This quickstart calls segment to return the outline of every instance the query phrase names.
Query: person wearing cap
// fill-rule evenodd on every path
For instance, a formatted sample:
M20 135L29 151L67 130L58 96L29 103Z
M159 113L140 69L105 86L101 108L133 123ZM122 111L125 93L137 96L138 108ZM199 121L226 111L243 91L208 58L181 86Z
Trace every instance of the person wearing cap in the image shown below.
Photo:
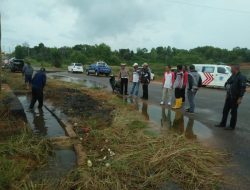
M133 66L132 82L132 88L130 94L130 96L133 96L134 95L138 97L139 90L140 80L140 70L138 68L138 63L134 63Z
M175 76L174 72L171 71L171 67L169 64L167 67L166 65L166 70L164 74L163 82L163 86L161 87L163 88L162 93L162 99L160 103L162 105L164 105L166 100L166 97L168 97L168 105L171 105L172 97L172 91L175 78Z
M126 64L121 64L121 68L119 73L119 77L121 81L121 89L120 94L123 95L123 94L128 95L128 85L129 73L127 69L126 68ZM125 92L124 90L125 87Z
M142 100L143 99L147 100L148 98L148 86L150 82L151 76L150 77L150 72L148 68L148 64L146 63L145 63L141 66L143 66L141 73L141 80L143 92Z
M25 79L25 82L27 90L30 88L32 79L33 71L33 69L29 61L26 61L26 64L24 66L22 71Z
M40 71L37 72L32 79L32 97L29 109L33 109L36 102L37 100L39 103L38 108L41 109L43 105L43 90L46 84L46 78L45 69L43 68L41 68Z

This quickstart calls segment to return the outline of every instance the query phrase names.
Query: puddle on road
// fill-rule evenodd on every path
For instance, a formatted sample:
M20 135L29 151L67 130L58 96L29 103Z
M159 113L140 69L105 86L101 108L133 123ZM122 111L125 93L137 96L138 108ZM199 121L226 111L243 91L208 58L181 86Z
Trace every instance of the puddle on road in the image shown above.
M31 128L35 134L47 137L54 137L65 136L65 132L54 116L45 108L41 109L36 108L37 104L35 105L35 109L31 111L28 110L30 102L31 96L27 95L27 96L23 95L21 96L17 96L22 105L25 111L28 122ZM47 166L36 171L32 173L32 179L37 180L46 179L51 180L51 177L53 177L54 182L59 182L60 178L64 176L75 166L76 160L76 156L73 147L69 148L63 148L55 147L54 156L50 156L48 160L48 164Z
M201 141L204 141L212 137L212 131L207 127L206 126L190 117L184 116L181 110L173 111L167 107L154 105L147 102L142 102L137 99L128 98L124 98L124 102L132 104L134 104L135 108L142 113L146 120L152 121L158 124L160 127L154 129L156 133L161 133L164 131L168 130L172 130L181 135L183 134L189 139L197 139Z
M71 77L59 75L49 75L48 77L52 79L57 79L65 82L69 82L83 85L84 86L90 88L106 88L106 86L95 81L88 80L86 79L82 79L74 77Z

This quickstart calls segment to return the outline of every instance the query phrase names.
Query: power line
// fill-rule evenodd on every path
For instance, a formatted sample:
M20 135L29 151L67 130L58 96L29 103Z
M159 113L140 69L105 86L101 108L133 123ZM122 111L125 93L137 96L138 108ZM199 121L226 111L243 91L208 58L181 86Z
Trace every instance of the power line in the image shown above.
M228 8L215 7L207 5L193 3L180 1L170 0L168 0L168 2L178 4L190 6L195 7L205 8L217 10L222 11L230 12L234 12L244 14L250 14L250 11L242 10L240 10Z

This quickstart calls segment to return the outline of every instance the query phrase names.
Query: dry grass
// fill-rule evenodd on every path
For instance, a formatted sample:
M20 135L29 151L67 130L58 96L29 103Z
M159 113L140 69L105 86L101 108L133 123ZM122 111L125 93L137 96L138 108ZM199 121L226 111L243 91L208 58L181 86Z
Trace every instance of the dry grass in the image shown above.
M139 113L127 110L128 106L120 104L117 99L113 98L109 103L117 103L119 107L116 112L112 126L101 130L92 130L88 137L85 137L84 145L86 148L88 159L92 161L93 167L85 166L72 173L72 175L68 178L67 183L62 185L71 188L103 190L116 189L136 189L145 190L158 189L163 186L166 182L172 181L184 189L215 189L223 180L219 169L223 164L224 154L206 148L196 142L187 140L184 136L179 136L170 132L167 135L154 137L145 132L147 129L147 124ZM110 151L114 152L116 155L111 155ZM107 168L106 164L111 164Z

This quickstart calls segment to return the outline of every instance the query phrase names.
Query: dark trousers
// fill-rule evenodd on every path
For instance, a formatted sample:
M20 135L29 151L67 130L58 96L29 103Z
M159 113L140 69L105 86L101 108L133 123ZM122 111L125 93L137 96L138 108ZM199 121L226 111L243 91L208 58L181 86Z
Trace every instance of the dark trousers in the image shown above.
M32 88L32 97L30 107L32 110L34 106L37 100L39 103L38 107L41 108L42 108L43 104L43 89Z
M223 115L220 125L222 126L226 126L227 122L228 115L230 110L231 110L231 115L230 126L231 128L235 128L237 120L237 108L238 110L237 98L235 98L227 97L224 105L223 111Z
M148 99L148 84L142 84L143 94L142 98L144 99Z
M177 99L182 98L182 89L179 88L175 88L175 98Z
M186 88L182 88L181 90L181 94L182 102L185 102L186 90Z
M125 88L125 95L129 94L128 93L128 78L121 78L121 92L120 92L122 96L124 92L124 86Z

